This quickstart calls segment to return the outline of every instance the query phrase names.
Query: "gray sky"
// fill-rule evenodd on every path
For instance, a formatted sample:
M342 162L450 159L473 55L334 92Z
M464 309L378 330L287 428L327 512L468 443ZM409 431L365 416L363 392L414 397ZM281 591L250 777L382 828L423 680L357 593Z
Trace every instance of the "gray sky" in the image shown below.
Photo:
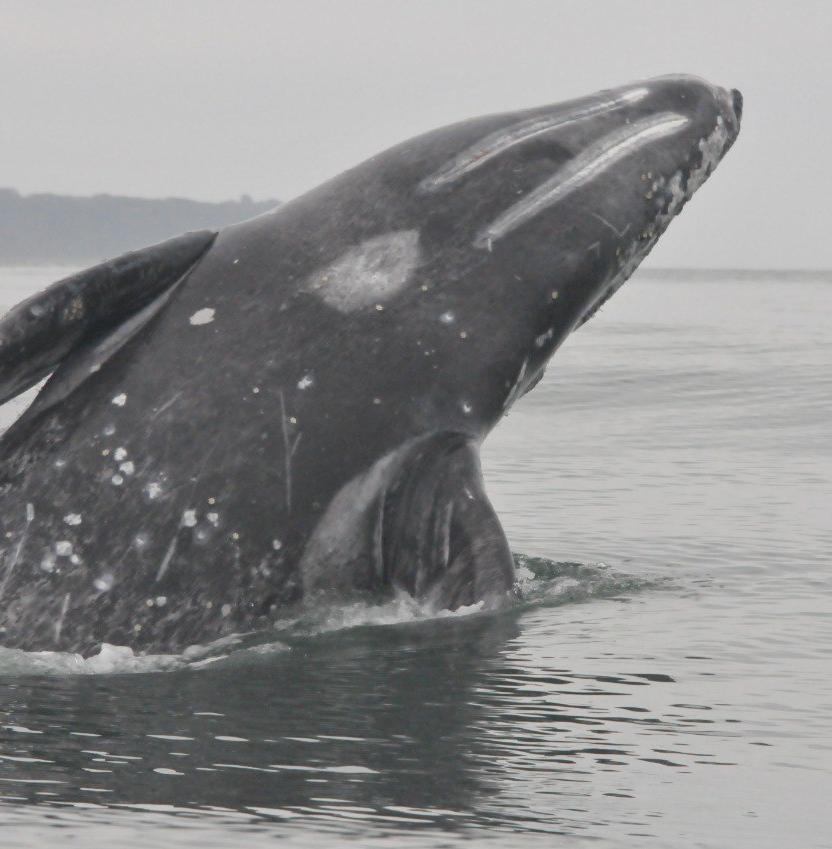
M224 199L242 194L288 199L407 136L469 116L553 102L644 77L673 72L691 72L744 92L746 107L741 138L716 175L659 244L649 262L657 266L832 268L827 206L832 193L832 50L832 5L827 2L641 2L530 0L224 0L99 0L0 0L0 184L26 192L97 193Z

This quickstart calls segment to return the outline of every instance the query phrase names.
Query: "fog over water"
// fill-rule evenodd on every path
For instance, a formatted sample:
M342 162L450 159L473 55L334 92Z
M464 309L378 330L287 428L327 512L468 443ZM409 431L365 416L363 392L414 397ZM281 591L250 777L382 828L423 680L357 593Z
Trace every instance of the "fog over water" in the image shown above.
M519 0L422 0L416 4L383 0L251 0L237 5L219 0L146 0L142 3L44 0L0 0L0 187L71 194L111 193L149 197L181 196L204 200L226 200L246 193L259 200L275 197L286 201L385 148L427 130L472 116L546 104L663 73L693 73L745 94L741 146L660 243L648 262L661 267L832 268L832 243L826 236L826 198L832 195L832 173L828 159L832 66L828 46L832 5L814 0L799 3L701 0L694 3Z

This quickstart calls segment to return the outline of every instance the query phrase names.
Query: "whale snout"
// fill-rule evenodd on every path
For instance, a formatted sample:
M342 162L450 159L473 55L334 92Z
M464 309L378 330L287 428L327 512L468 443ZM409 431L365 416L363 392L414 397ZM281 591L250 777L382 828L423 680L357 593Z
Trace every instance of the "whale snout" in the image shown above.
M739 124L742 118L743 104L743 97L741 93L738 89L732 89L731 92L732 105L737 123Z

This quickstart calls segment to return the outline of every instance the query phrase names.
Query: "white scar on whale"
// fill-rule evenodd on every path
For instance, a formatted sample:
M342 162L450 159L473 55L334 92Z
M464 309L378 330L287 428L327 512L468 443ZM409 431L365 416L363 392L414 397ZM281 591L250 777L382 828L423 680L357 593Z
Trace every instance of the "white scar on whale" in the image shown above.
M650 92L646 87L638 87L618 96L579 106L552 115L540 116L520 122L488 135L455 157L433 174L422 181L419 186L420 191L430 192L457 180L512 147L539 135L570 124L598 116L623 105L638 102Z
M307 281L304 288L317 295L326 303L343 313L375 305L376 310L383 311L383 303L401 291L407 284L413 271L421 261L418 230L400 230L369 238L349 249L329 265L316 271Z
M673 112L666 112L635 122L610 133L584 150L555 174L499 216L489 225L481 230L474 241L476 247L490 249L493 242L515 229L582 186L650 140L663 137L676 132L689 123L688 118Z

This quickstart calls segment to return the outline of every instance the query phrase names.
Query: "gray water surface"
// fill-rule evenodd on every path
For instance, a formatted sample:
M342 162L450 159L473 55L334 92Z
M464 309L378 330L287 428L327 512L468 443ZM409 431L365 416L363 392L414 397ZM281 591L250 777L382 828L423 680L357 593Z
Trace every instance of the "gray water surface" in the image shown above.
M323 845L454 846L473 839L498 845L572 846L583 840L606 846L832 847L832 520L832 334L832 279L765 275L755 279L705 274L634 280L557 354L543 383L517 406L485 444L484 463L487 486L517 556L522 600L511 612L427 618L404 598L383 607L327 610L249 645L228 646L210 658L131 658L125 648L108 650L97 659L0 651L0 837L4 846L81 845L93 847ZM0 309L62 274L48 269L0 270ZM3 426L23 402L2 409Z

